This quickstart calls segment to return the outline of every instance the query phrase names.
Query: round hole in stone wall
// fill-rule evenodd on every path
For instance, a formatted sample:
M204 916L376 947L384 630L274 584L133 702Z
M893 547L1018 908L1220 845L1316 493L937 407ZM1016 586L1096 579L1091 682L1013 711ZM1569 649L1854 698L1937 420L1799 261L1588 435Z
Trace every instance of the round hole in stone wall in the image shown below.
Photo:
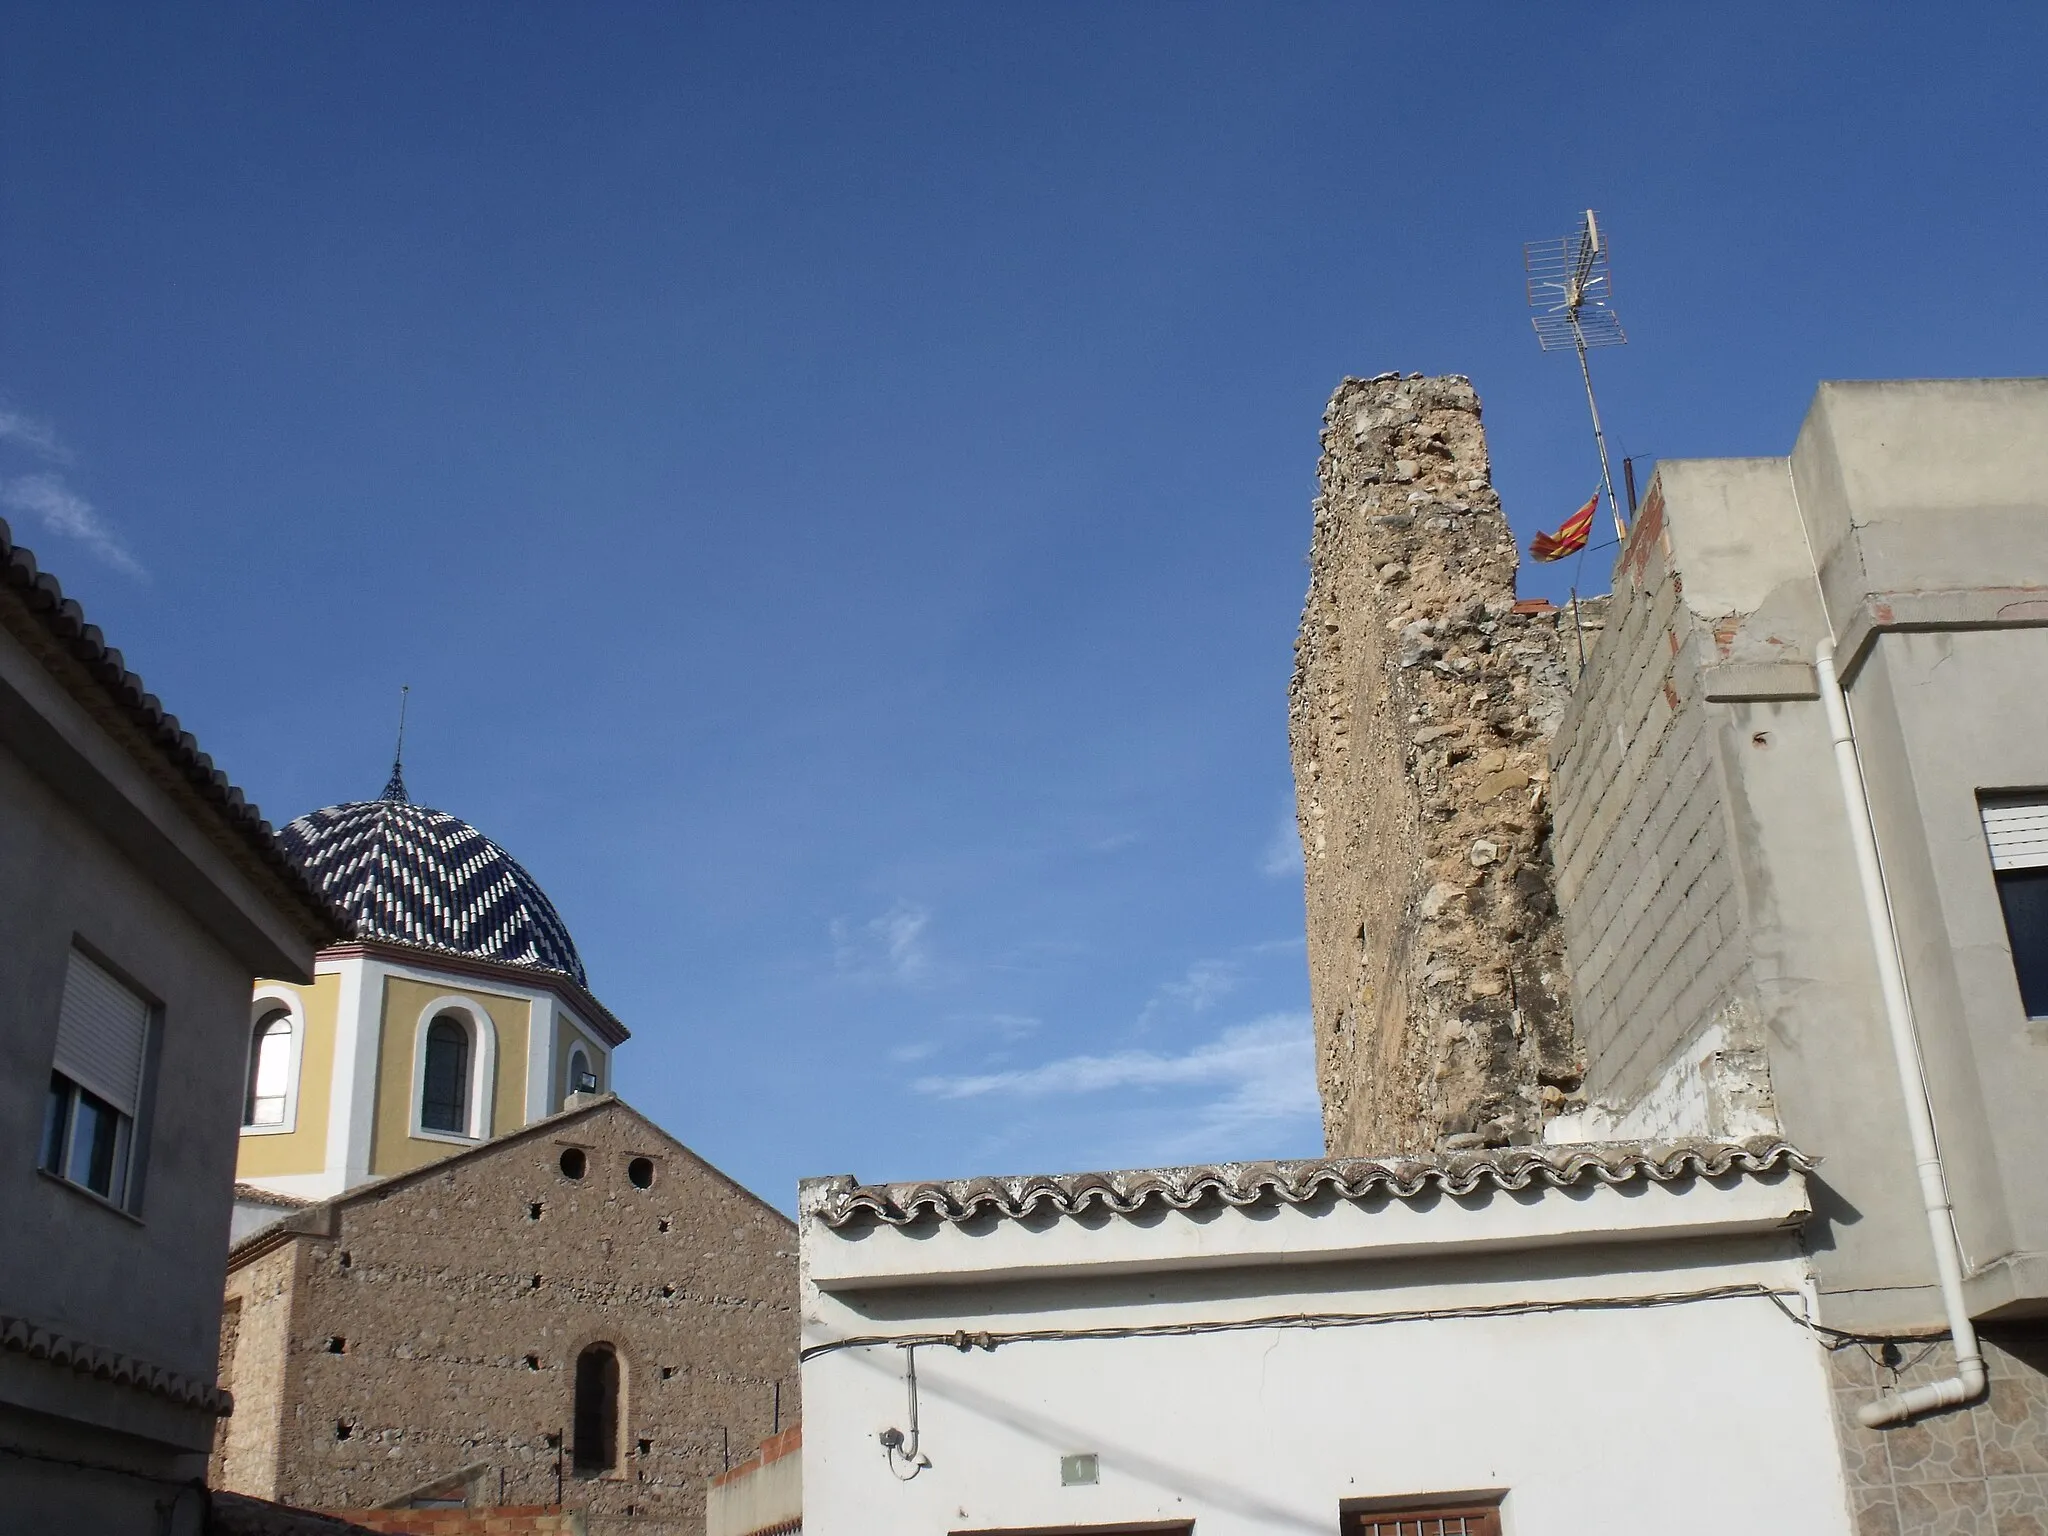
M580 1148L571 1147L566 1149L560 1154L559 1165L563 1175L573 1180L579 1180L584 1176L586 1169L586 1155Z
M652 1186L655 1176L655 1166L652 1160L646 1157L635 1157L628 1163L627 1172L629 1180L636 1188L646 1189Z

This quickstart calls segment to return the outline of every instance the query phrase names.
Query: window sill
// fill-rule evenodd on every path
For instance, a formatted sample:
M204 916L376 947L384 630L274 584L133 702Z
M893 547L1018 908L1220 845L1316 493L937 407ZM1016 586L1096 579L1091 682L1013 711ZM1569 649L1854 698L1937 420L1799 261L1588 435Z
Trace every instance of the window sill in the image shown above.
M440 1142L463 1146L474 1146L482 1144L488 1137L430 1129L415 1125L410 1131L410 1136L414 1139Z
M87 1187L74 1182L45 1168L38 1167L36 1171L41 1178L138 1227L145 1226L143 1219L136 1213L112 1201Z
M280 1125L244 1125L239 1129L242 1137L257 1136L290 1135L296 1132L296 1126L293 1120Z

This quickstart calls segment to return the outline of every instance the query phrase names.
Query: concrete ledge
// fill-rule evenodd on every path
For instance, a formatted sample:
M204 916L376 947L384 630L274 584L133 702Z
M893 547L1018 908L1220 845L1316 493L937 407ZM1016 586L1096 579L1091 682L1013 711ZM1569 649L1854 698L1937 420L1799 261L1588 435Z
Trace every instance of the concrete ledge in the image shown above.
M1993 1262L1965 1281L1965 1291L1971 1315L1979 1320L2006 1319L2048 1315L2048 1253L2025 1252L2008 1255Z
M2027 586L1925 591L1881 592L1867 594L1843 627L1838 652L1839 671L1845 684L1852 679L1878 635L1887 632L2048 627L2048 588Z
M1747 702L1818 699L1819 692L1815 668L1807 662L1724 663L1703 668L1701 674L1704 696L1709 702Z

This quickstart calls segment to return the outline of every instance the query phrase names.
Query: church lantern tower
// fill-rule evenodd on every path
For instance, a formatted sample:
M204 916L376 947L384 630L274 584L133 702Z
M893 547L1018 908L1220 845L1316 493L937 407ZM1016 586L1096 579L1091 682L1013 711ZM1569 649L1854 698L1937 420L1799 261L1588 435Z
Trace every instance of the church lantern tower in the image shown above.
M588 990L584 966L556 909L529 873L500 846L458 817L411 802L397 764L380 798L312 811L282 829L280 839L308 878L351 922L350 938L318 953L312 985L259 980L252 1003L238 1181L257 1190L297 1199L322 1199L380 1177L408 1171L551 1115L577 1095L609 1091L612 1053L629 1032Z

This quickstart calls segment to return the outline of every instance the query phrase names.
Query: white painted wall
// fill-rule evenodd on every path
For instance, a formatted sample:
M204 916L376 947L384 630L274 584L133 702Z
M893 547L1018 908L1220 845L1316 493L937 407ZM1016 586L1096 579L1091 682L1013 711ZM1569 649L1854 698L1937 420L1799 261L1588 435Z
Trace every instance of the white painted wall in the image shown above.
M1021 1340L985 1350L919 1346L920 1449L932 1465L904 1481L877 1440L884 1428L909 1429L903 1349L887 1343L819 1354L804 1365L806 1536L930 1536L1194 1519L1198 1536L1334 1534L1345 1501L1503 1491L1509 1536L1717 1536L1744 1530L1846 1536L1850 1528L1821 1346L1765 1296L1747 1295L1642 1309L1574 1310L1124 1339ZM902 1283L907 1252L930 1251L935 1233L876 1227L843 1236L806 1217L805 1346L861 1335L1021 1331L1260 1318L1301 1312L1366 1314L1631 1297L1762 1284L1797 1308L1807 1269L1789 1230L1285 1264L1250 1255L1275 1212L1270 1208L1076 1221L1060 1217L1040 1234L1061 1249L1116 1228L1118 1248L1146 1229L1185 1250L1191 1226L1246 1229L1248 1266L979 1280L945 1259L924 1288ZM1431 1202L1444 1211L1637 1199L1625 1191L1574 1189ZM1097 1486L1061 1487L1059 1457L1083 1451L1101 1457ZM871 1288L848 1276L850 1250L870 1254L888 1281ZM831 1291L813 1282L811 1254L830 1253ZM1701 1182L1681 1199L1743 1198ZM1025 1226L1005 1220L979 1227L1013 1239ZM945 1227L947 1246L978 1228Z

